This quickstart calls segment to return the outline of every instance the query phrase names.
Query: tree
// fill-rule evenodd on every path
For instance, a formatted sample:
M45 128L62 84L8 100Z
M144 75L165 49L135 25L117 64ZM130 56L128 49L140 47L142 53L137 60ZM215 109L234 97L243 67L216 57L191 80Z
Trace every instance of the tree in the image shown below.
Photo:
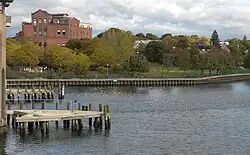
M143 54L147 59L148 61L153 62L157 62L163 64L163 63L166 59L164 58L166 58L166 54L171 53L172 49L171 45L170 47L169 44L165 41L151 41L153 42L149 42L146 47L145 52Z
M187 37L185 36L176 36L174 37L177 41L176 47L183 48L188 48L189 46L189 42Z
M135 54L134 46L133 37L132 33L128 31L124 31L115 29L110 29L104 33L102 38L105 42L107 44L111 47L116 54L117 59L117 64L121 64Z
M187 49L175 48L174 52L175 58L175 60L176 66L184 70L185 72L187 69L191 69L190 53L191 52Z
M219 36L216 30L213 31L215 32L213 32L211 37L211 41L213 45L218 47L219 45L220 47L219 41L220 43Z
M146 38L144 34L143 33L140 33L136 34L137 39L140 40L144 40Z
M74 51L65 47L53 46L49 46L48 52L50 52L50 53L46 59L51 63L51 69L52 67L55 71L64 72L71 72L73 67L74 57Z
M137 54L133 56L132 56L127 60L123 63L123 69L126 71L135 73L133 72L148 72L149 70L149 62L148 62L146 57L141 54Z
M159 37L151 33L147 33L146 36L147 39L150 40L159 40Z
M15 67L19 66L16 61L18 56L16 53L17 49L21 48L21 45L17 40L13 39L6 39L6 61L7 65L11 67L13 69Z
M163 34L160 39L162 40L166 40L167 38L171 38L172 36L172 34L170 33L165 33L167 34Z
M250 52L248 52L247 55L244 60L244 67L246 68L250 68Z
M88 56L92 54L93 50L92 51L91 44L92 44L97 40L99 39L88 40L90 39L73 39L69 40L66 44L66 47L71 49L77 52L78 53L82 53L88 55Z
M90 58L92 62L93 65L98 66L106 66L107 64L112 65L114 65L116 62L116 52L114 50L106 41L100 40L101 41L94 43L96 44L92 44L93 52L90 56Z
M81 53L77 54L75 54L73 58L73 60L72 69L74 73L79 75L80 74L86 74L89 69L89 68L91 64L90 58L87 56Z
M248 36L244 35L242 40L245 41L247 41L247 37Z

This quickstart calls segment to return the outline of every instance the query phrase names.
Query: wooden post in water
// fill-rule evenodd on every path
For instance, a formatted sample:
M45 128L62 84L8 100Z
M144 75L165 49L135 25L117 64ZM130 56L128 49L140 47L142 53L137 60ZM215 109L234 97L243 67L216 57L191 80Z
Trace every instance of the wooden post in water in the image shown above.
M82 120L80 119L78 119L78 125L79 129L82 129L83 127ZM78 105L77 110L81 110L81 103L78 103Z
M66 127L69 128L70 126L70 120L67 120L66 123L67 124ZM67 110L70 110L70 102L67 102Z
M112 112L110 112L110 108L108 104L107 106L107 121L109 131L111 128L110 113Z
M28 122L28 132L31 132L29 133L33 132L34 122Z
M44 122L39 122L39 127L41 131L41 135L43 138L44 134Z
M91 130L92 126L92 118L89 118L89 127ZM88 111L91 111L92 110L92 106L90 102L88 108Z
M15 128L16 118L15 120L16 117L13 113L12 118L11 124L12 122L12 128Z
M107 108L105 104L104 106L104 110L103 108L104 116L104 120L105 130L109 129L108 128L107 121Z
M56 110L60 109L59 108L59 102L57 100L55 104L56 104ZM56 128L58 128L58 121L55 121Z
M44 122L47 124L45 124L46 130L46 132L45 130L47 136L49 133L49 122L48 121Z
M59 83L58 88L58 99L61 100L62 98L61 85Z
M102 131L103 121L103 116L101 114L99 118L100 122L100 128ZM102 104L99 104L99 112L102 112Z
M7 114L7 124L9 127L10 123L10 114Z

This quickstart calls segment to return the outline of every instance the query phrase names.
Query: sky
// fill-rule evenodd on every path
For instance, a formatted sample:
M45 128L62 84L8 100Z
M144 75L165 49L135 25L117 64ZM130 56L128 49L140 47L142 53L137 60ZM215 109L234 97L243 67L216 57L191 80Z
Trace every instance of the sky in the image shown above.
M202 36L210 37L214 29L219 33L220 39L233 38L242 38L245 33L250 39L250 0L15 0L7 10L8 15L12 16L12 27L7 29L7 36L14 36L17 31L21 30L21 21L30 22L31 20L31 13L41 9L46 10L51 13L61 13L65 12L72 16L76 17L84 23L92 23L93 27L93 36L111 27L120 28L125 30L129 30L135 34L138 33L152 33L160 36L166 33L190 35L195 34Z

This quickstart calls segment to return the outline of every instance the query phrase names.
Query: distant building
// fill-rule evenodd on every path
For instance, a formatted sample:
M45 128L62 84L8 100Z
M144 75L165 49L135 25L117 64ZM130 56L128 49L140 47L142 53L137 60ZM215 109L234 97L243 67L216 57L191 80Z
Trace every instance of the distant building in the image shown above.
M56 45L63 46L71 39L91 39L92 37L92 24L82 23L78 19L74 17L70 17L69 15L65 13L51 14L46 11L40 9L35 12L31 14L31 23L23 22L22 25L22 31L21 31L16 34L16 38L29 38L35 41L46 44Z

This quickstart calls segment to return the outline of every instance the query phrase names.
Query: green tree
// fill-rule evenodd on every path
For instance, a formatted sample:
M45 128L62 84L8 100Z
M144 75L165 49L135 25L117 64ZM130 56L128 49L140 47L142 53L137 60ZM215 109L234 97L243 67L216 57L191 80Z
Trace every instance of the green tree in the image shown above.
M128 31L123 31L115 29L110 29L104 33L102 38L105 42L106 43L115 51L117 60L117 64L121 64L135 54L133 37L132 33Z
M146 47L145 52L143 54L147 59L148 61L153 62L157 62L163 64L166 59L165 59L167 55L168 54L172 52L172 47L165 41L151 41L153 42L149 42Z
M143 40L147 37L142 33L139 33L137 34L136 35L137 39L139 40Z
M216 30L214 30L211 37L211 41L213 45L218 47L219 45L220 47L219 41L220 43L219 36Z
M146 36L147 39L150 40L158 40L161 39L157 36L151 33L147 33Z
M47 55L48 57L46 58L50 64L52 69L53 68L55 71L62 72L71 72L73 67L74 57L74 51L65 47L53 46L49 46L48 52L51 53Z
M92 62L93 65L98 66L106 66L107 64L112 65L114 65L116 62L116 53L112 47L106 41L102 40L99 40L101 41L94 43L96 44L92 44L93 52L90 56L90 58Z
M174 52L175 58L175 60L176 66L185 71L189 69L191 69L190 51L187 49L175 48Z
M80 74L86 74L88 71L91 64L91 61L89 57L81 53L77 54L74 54L72 66L72 69L74 73L79 75Z
M125 61L123 65L123 69L128 72L148 72L149 70L149 62L148 62L146 57L140 54L135 54L137 55L132 56L127 60Z
M166 40L167 38L171 38L172 36L172 34L170 33L165 33L167 34L163 34L160 39L162 40Z

